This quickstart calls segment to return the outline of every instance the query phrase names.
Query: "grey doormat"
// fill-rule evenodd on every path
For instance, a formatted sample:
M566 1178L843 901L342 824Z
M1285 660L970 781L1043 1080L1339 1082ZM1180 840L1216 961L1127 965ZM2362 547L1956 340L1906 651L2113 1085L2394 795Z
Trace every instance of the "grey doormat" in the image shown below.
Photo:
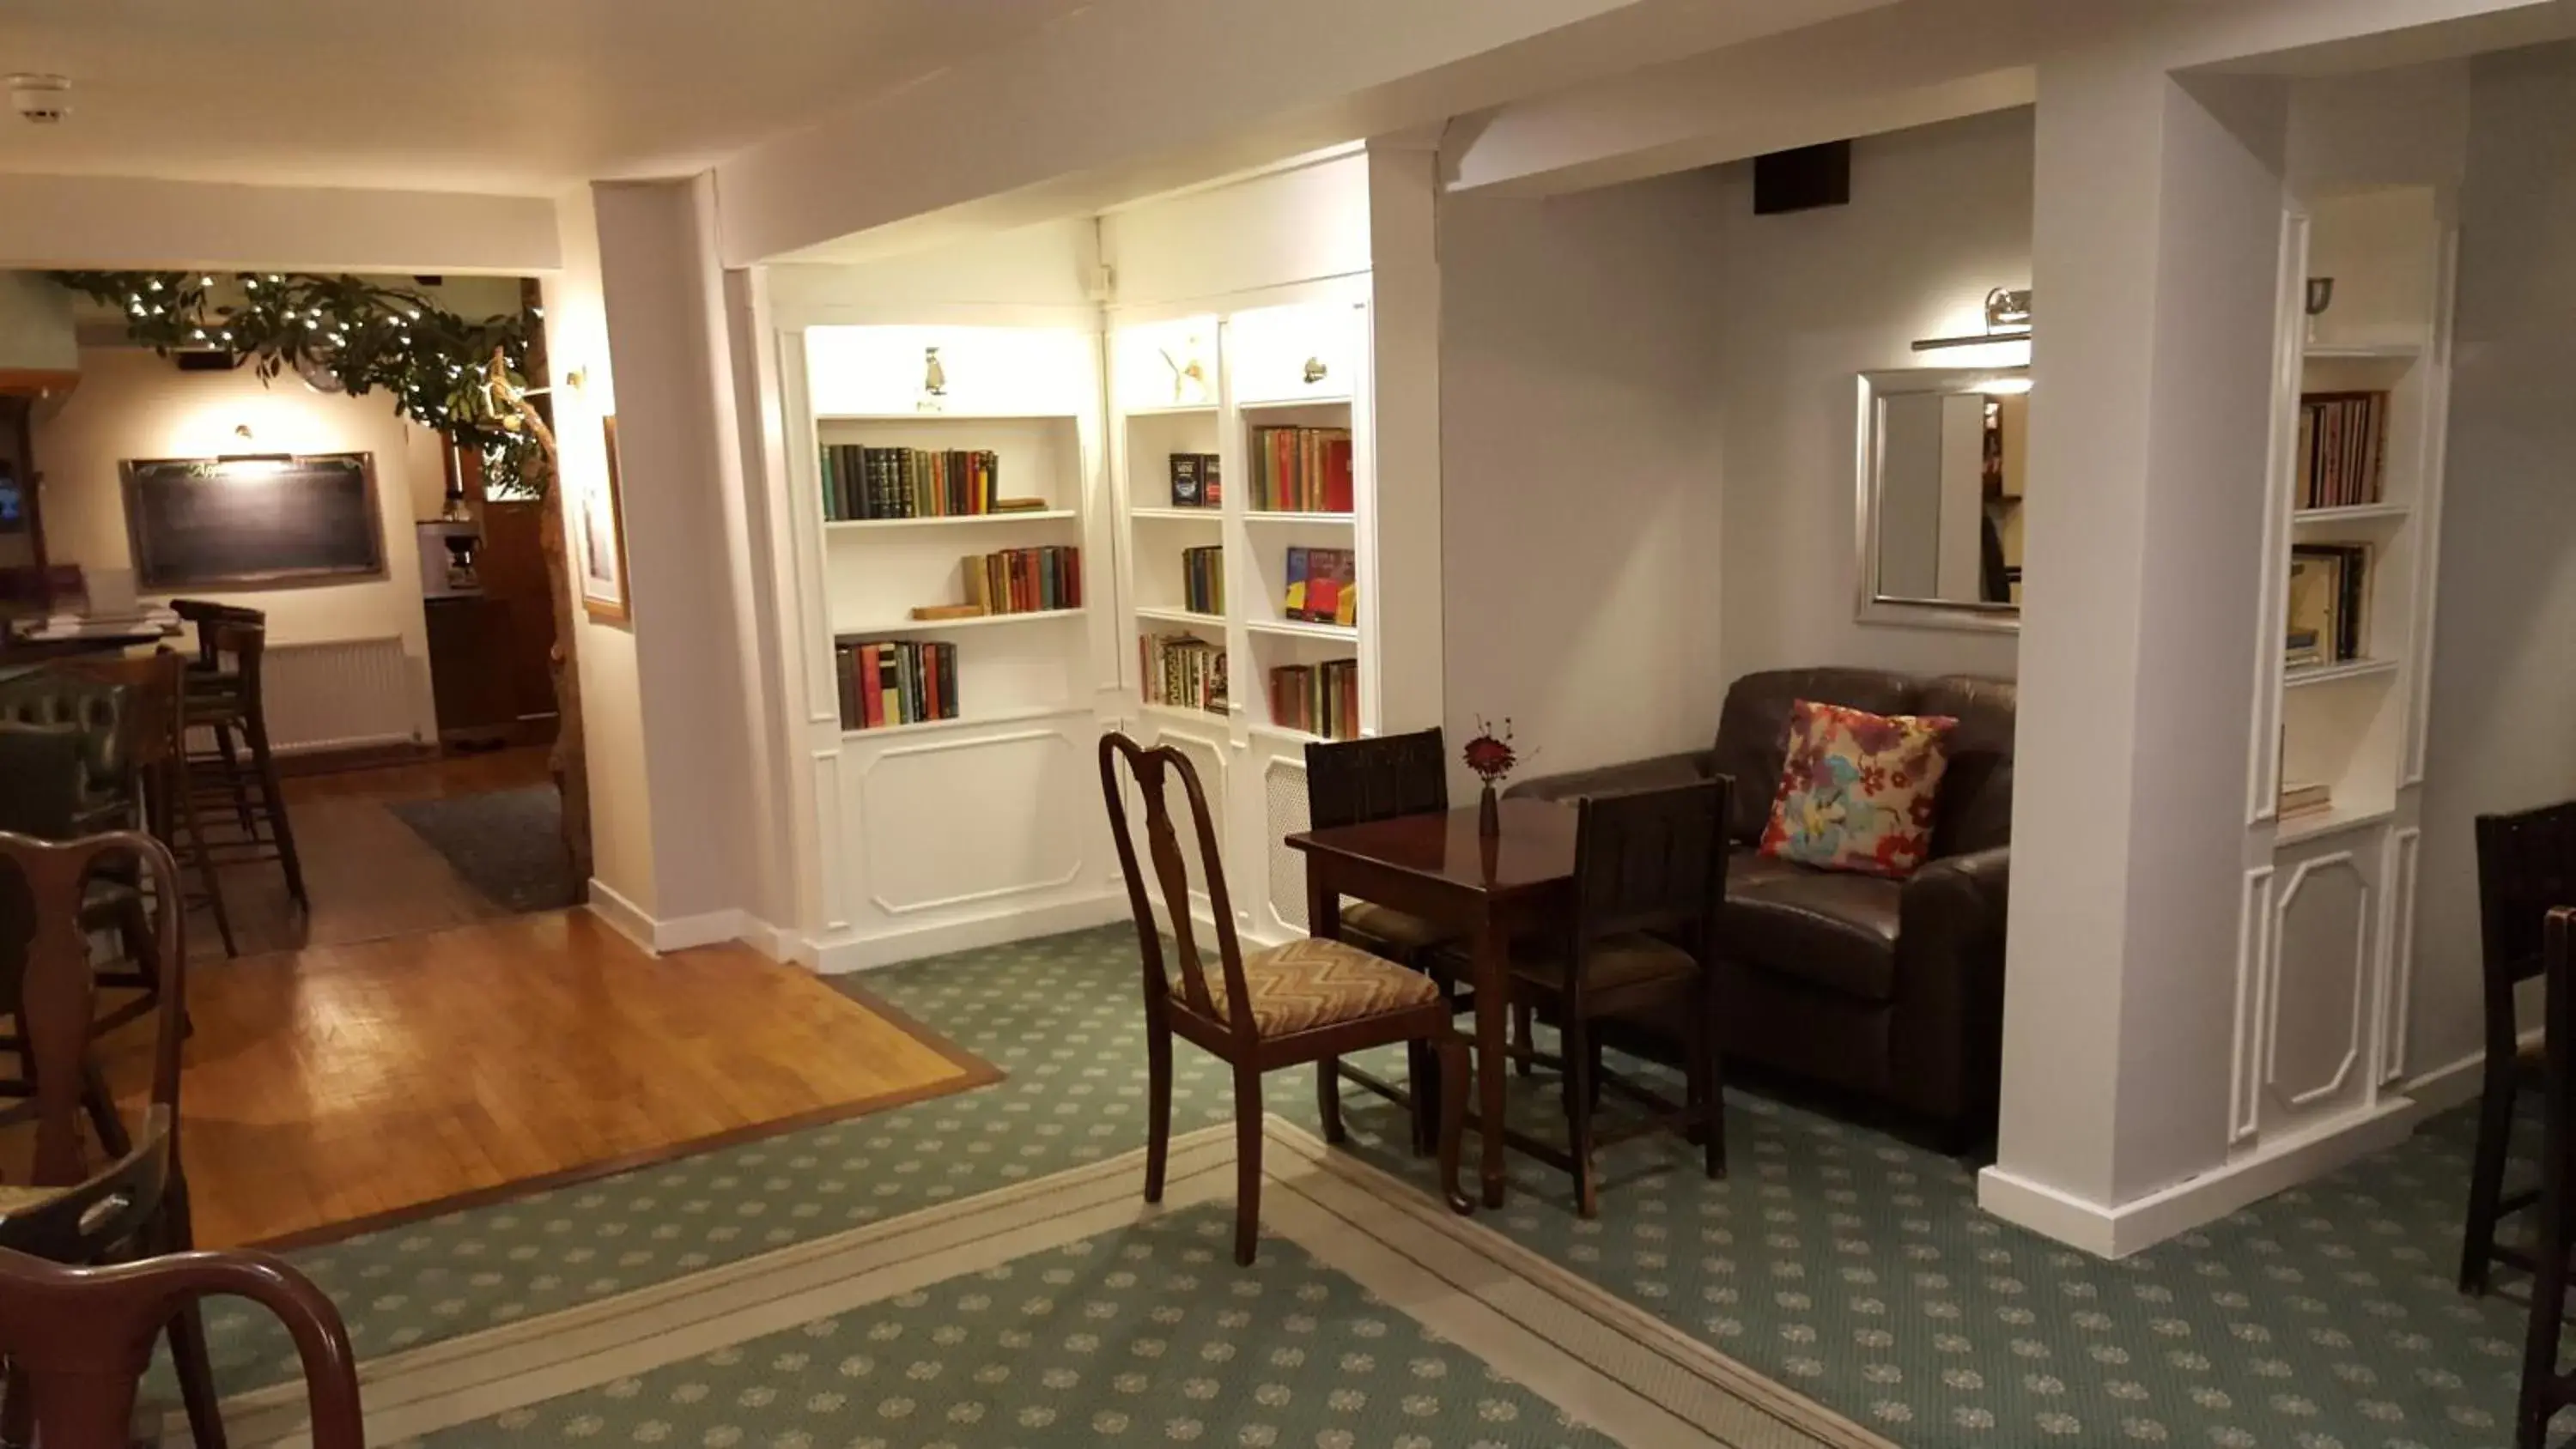
M388 808L442 855L473 888L514 913L563 908L578 904L582 897L561 837L561 806L557 790L550 784L453 797L389 803Z

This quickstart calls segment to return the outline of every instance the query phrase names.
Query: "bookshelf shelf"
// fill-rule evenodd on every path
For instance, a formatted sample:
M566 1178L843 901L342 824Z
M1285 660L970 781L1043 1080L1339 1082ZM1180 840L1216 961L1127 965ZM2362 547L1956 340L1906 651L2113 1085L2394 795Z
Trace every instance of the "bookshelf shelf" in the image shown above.
M2400 669L2401 660L2365 658L2324 665L2284 670L2282 683L2286 690L2357 679L2392 676Z
M1185 508L1155 507L1151 508L1136 508L1129 510L1131 517L1142 520L1168 521L1213 524L1221 522L1223 515L1221 508Z
M2382 503L2377 504L2324 508L2302 508L2293 510L2293 523L2302 527L2323 527L2333 525L2400 521L2412 515L2412 506L2402 503Z
M2304 345L2302 356L2310 360L2362 360L2413 361L2425 351L2420 343L2410 342L2368 343L2312 343Z
M2276 838L2277 844L2288 845L2376 825L2393 818L2397 811L2392 803L2366 806L2334 807L2284 818L2279 822Z
M1148 702L1138 706L1147 716L1201 725L1223 726L1229 719L1229 713Z
M1073 608L986 615L934 620L903 620L835 631L838 639L853 640L911 634L1038 623L1080 617L1087 613L1087 608Z
M1241 402L1238 411L1248 414L1290 411L1305 408L1347 406L1353 401L1349 393L1326 393L1312 396Z
M1246 523L1260 525L1355 526L1357 516L1352 513L1332 513L1247 510L1244 515Z
M1214 629L1223 629L1227 621L1223 615L1194 612L1185 609L1147 606L1139 606L1134 609L1136 617L1143 620Z
M1244 627L1250 632L1269 635L1337 641L1357 644L1360 637L1358 627L1288 620L1246 620Z
M1178 404L1158 406L1132 406L1125 409L1125 415L1129 417L1176 417L1199 416L1214 417L1220 410L1215 403L1200 404Z
M1290 727L1267 723L1254 723L1249 728L1253 733L1298 744L1329 742L1326 736Z
M1069 508L930 517L831 521L824 525L828 537L850 532L931 527L1070 521L1080 519L1080 513Z
M996 726L1060 718L1080 711L1051 707L1031 707L956 718L932 720L858 730L844 729L841 736L845 741L862 742L898 735L908 735L986 726Z

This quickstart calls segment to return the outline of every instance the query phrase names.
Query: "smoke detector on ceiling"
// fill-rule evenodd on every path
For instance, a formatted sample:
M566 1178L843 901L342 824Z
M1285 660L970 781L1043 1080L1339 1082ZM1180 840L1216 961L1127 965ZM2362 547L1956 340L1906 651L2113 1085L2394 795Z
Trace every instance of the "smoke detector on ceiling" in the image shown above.
M11 98L17 114L27 122L40 125L58 124L68 116L71 82L62 75L21 73L9 76L8 81Z

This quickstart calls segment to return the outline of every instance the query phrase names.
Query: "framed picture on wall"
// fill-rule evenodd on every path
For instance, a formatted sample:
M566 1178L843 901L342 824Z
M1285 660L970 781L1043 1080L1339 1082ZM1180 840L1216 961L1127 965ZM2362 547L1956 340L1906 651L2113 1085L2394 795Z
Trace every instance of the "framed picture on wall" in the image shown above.
M585 491L576 522L580 538L580 589L585 612L594 621L617 622L630 618L616 417L602 417L606 462L604 479Z

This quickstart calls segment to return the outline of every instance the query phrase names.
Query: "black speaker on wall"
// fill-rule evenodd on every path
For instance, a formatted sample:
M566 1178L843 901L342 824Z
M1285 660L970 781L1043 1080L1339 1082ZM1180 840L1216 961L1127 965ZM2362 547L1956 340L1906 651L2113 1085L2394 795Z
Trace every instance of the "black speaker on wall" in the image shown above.
M1757 156L1754 162L1754 214L1771 215L1849 204L1851 141L1843 140Z

